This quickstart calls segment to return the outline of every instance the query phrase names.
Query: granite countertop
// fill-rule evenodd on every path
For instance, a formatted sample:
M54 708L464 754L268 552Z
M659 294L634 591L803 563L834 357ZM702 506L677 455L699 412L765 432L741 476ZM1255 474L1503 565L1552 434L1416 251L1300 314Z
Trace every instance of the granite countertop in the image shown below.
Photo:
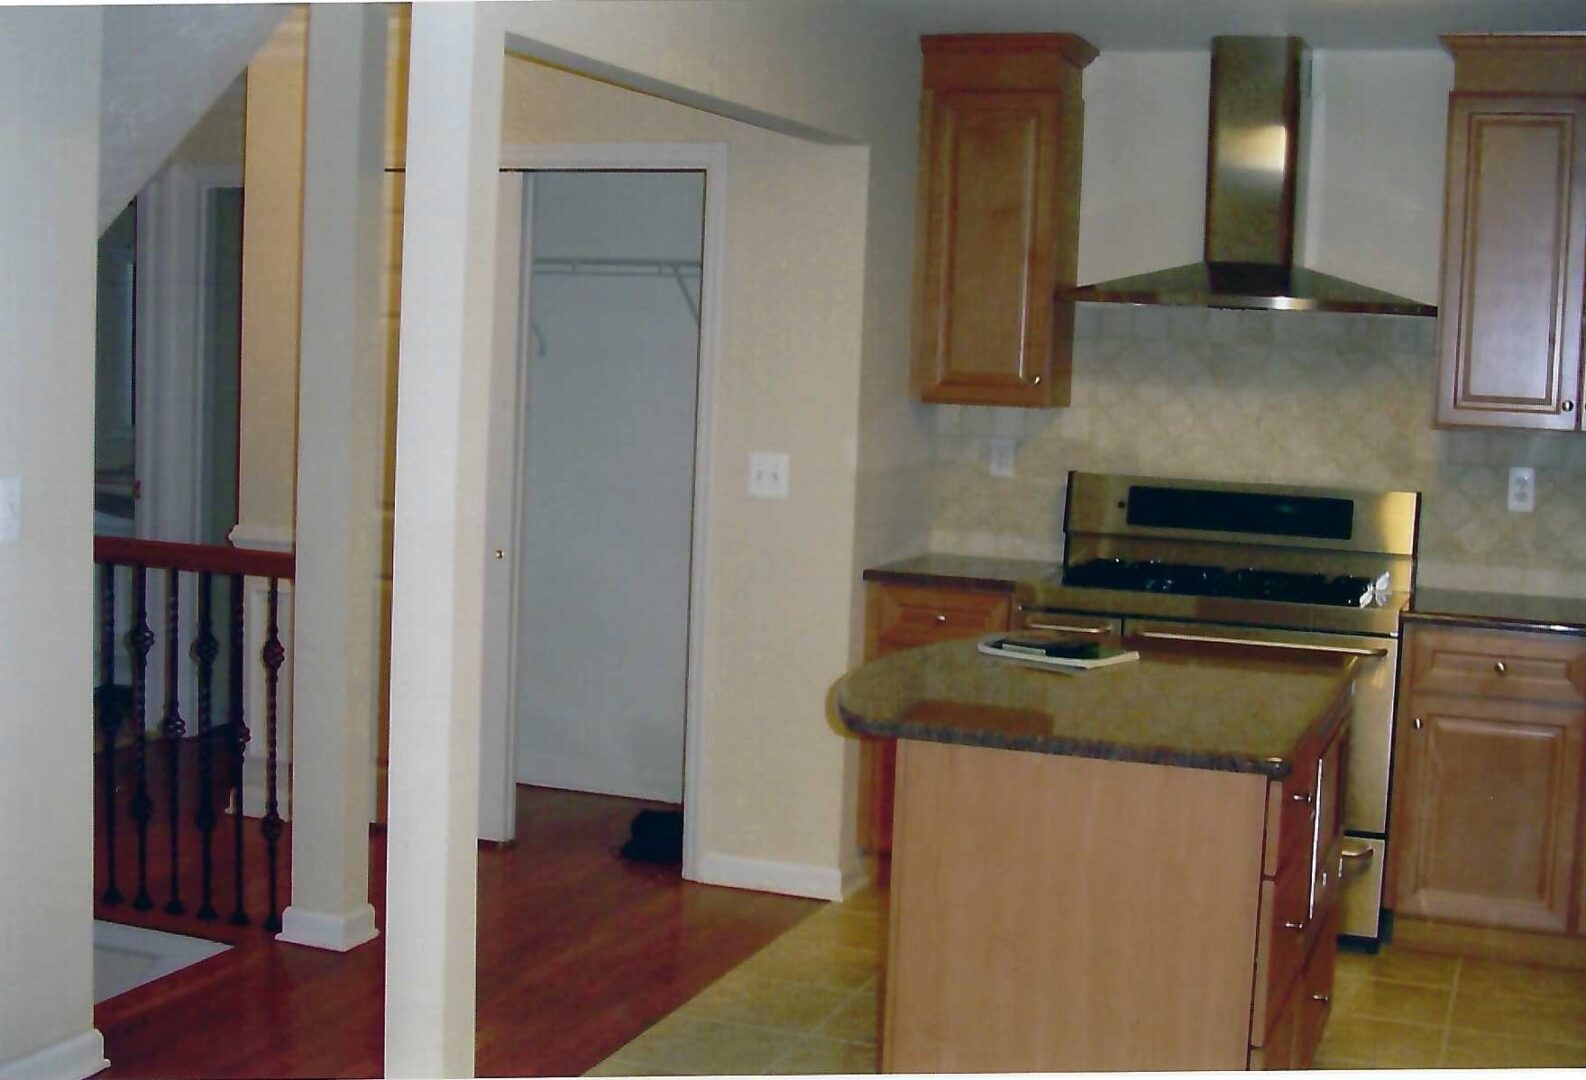
M1141 653L1140 661L1073 674L1042 670L977 653L975 638L924 646L868 663L840 679L834 697L837 712L847 729L857 734L1261 774L1274 778L1286 777L1303 734L1349 693L1355 662L1349 657L1255 655L1219 647L1134 643Z
M1510 630L1548 631L1586 635L1586 600L1578 598L1468 591L1422 587L1415 590L1403 615L1405 622L1431 622Z
M1011 590L1018 581L1045 577L1057 570L1059 563L1032 560L937 553L926 553L866 569L863 574L864 580L898 584Z

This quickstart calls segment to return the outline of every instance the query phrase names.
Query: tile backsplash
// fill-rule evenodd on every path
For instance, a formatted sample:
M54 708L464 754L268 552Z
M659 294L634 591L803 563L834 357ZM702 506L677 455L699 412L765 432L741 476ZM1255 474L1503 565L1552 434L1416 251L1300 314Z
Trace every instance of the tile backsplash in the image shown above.
M932 550L1052 560L1061 559L1063 490L1069 469L1178 477L1422 491L1421 582L1451 587L1586 596L1586 435L1433 429L1435 320L1427 318L1083 304L1077 310L1072 405L1062 410L935 406ZM1528 465L1536 470L1537 510L1511 514L1504 505L1509 467ZM999 480L988 473L988 444L999 437L1015 442L1015 476Z

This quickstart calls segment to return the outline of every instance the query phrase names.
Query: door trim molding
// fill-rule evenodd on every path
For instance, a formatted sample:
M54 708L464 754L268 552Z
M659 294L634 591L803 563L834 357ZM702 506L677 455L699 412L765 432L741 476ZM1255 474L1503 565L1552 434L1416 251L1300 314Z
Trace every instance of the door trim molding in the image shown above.
M684 789L683 878L698 881L713 880L701 833L710 802L709 778L704 766L704 748L711 727L704 705L706 688L711 682L706 644L709 639L709 573L711 566L711 500L722 318L720 299L725 278L727 187L729 180L729 148L725 142L625 143L502 145L501 170L512 171L570 170L701 171L705 177L700 323L696 411L684 738ZM515 762L516 702L510 701L506 753Z

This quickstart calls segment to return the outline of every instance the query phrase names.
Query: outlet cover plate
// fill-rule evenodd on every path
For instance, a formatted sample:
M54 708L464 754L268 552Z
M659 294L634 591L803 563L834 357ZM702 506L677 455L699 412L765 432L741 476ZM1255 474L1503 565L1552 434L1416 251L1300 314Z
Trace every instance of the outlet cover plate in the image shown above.
M1512 467L1509 471L1507 498L1507 507L1510 512L1521 513L1529 513L1535 511L1536 499L1535 472L1532 467Z
M752 498L785 499L788 495L790 462L788 453L776 452L750 452L748 492Z

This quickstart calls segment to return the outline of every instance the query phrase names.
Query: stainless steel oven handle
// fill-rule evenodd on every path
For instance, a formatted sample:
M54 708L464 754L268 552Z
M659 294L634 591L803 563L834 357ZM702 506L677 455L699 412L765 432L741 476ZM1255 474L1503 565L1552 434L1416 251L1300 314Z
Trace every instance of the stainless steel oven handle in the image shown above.
M1368 657L1382 657L1387 655L1388 648L1370 648L1340 645L1331 645L1274 640L1264 640L1206 633L1200 634L1194 633L1145 630L1135 631L1132 636L1141 638L1208 643L1220 643L1282 649L1317 653L1340 654Z
M1100 627L1068 625L1031 621L1027 621L1023 624L1024 628L1068 633L1098 635L1105 635L1113 631L1106 627Z

